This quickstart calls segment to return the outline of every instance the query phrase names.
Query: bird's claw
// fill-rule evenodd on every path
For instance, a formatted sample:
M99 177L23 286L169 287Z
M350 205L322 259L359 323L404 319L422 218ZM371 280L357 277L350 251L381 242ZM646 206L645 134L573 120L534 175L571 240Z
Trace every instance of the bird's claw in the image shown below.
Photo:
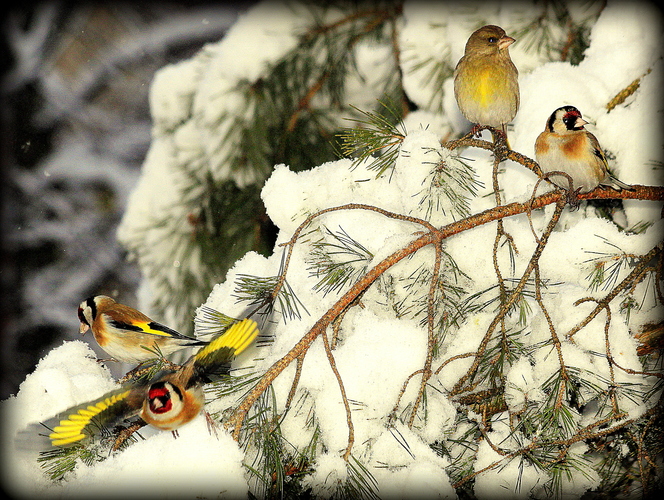
M475 124L471 129L471 133L473 137L481 138L481 133L486 127L483 126L479 124Z
M570 210L573 211L577 210L579 208L581 200L579 198L581 188L574 190L567 190L567 194L566 196L567 202L570 206Z

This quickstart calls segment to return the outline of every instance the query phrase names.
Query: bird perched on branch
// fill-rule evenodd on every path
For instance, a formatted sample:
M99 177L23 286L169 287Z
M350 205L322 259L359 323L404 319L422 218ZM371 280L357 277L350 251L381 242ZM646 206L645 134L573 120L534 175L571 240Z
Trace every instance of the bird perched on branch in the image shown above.
M138 364L154 358L161 354L165 356L187 347L205 346L207 342L185 336L170 328L152 320L144 314L128 306L118 303L108 296L100 295L86 299L81 303L78 309L78 315L80 322L80 331L83 335L90 328L99 346L115 360L132 364Z
M476 125L474 131L483 126L489 126L498 129L505 135L505 125L513 120L517 113L520 99L518 81L518 71L510 57L508 48L516 40L506 35L503 29L494 25L487 25L475 31L467 41L464 55L457 64L454 75L454 91L456 100L462 113L468 120Z
M158 429L174 431L192 420L204 409L203 385L219 379L230 372L230 362L250 345L258 334L257 323L251 319L245 319L234 324L224 333L211 341L177 369L161 371L146 381L129 383L98 398L66 410L42 423L32 424L19 436L19 442L34 441L35 435L48 438L48 443L38 443L52 447L67 447L85 442L94 436L109 430L122 421L138 415L142 421Z
M573 184L572 191L584 193L591 191L600 185L610 187L617 190L633 190L634 188L613 177L608 171L606 158L596 137L584 128L587 123L577 108L573 106L564 106L555 110L548 119L544 131L540 133L535 143L535 153L536 159L544 173L559 171L569 175ZM569 180L563 175L550 175L550 181L559 186L569 190Z

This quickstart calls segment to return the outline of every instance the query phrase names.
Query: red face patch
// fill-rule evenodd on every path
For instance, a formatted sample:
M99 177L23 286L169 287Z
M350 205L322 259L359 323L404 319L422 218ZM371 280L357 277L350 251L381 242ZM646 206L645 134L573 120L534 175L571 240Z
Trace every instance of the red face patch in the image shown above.
M581 117L581 113L576 109L571 109L566 112L562 119L563 122L568 130L579 130L583 128L583 126L577 127L576 124L577 119Z
M565 121L575 119L582 116L580 112L576 110L571 110L573 111L568 111L564 116L563 120Z
M162 414L172 410L172 402L170 392L165 386L158 386L150 389L148 393L149 405L151 411L156 414Z

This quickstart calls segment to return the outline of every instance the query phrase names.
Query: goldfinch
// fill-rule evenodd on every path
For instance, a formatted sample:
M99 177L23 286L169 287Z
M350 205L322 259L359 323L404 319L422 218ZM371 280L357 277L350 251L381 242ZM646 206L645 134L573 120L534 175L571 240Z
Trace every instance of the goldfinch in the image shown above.
M80 333L85 334L86 330L91 329L95 339L101 348L115 360L132 364L139 364L158 356L157 351L166 356L187 347L205 346L207 342L182 335L176 331L152 320L144 314L128 306L118 303L108 296L100 295L86 299L81 303L78 309L78 315L80 322Z
M613 177L608 171L606 158L596 137L583 128L588 122L584 120L578 109L573 106L564 106L555 110L548 119L544 130L537 138L535 144L535 156L543 172L561 171L569 175L573 182L573 191L584 193L591 191L600 185L607 186L617 190L633 190L633 187L626 184ZM561 175L552 175L548 179L558 186L568 189L569 185L568 179Z
M140 420L160 430L173 431L194 419L204 408L204 397L203 386L230 373L230 361L250 345L258 334L257 323L251 319L245 319L234 324L223 334L216 338L190 358L176 370L161 371L148 381L126 384L94 400L71 408L40 424L32 424L23 434L21 441L25 443L28 438L34 438L35 426L41 428L40 435L44 436L44 427L48 432L46 436L50 447L67 447L87 442L92 438L111 429L122 421L138 416Z
M510 57L508 48L516 40L506 35L503 29L494 25L487 25L475 31L467 41L464 55L457 64L454 75L454 94L462 114L471 122L479 126L489 126L500 130L505 135L505 125L513 120L518 111L520 99L518 80L518 71Z

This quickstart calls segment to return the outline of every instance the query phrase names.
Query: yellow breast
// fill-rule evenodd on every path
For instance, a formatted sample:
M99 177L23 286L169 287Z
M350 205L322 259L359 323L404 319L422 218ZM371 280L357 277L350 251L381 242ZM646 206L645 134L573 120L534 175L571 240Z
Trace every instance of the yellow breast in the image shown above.
M492 78L493 74L490 67L478 72L477 77L477 82L475 86L474 99L482 106L489 106L493 100L493 95L496 90L496 85L495 78Z

